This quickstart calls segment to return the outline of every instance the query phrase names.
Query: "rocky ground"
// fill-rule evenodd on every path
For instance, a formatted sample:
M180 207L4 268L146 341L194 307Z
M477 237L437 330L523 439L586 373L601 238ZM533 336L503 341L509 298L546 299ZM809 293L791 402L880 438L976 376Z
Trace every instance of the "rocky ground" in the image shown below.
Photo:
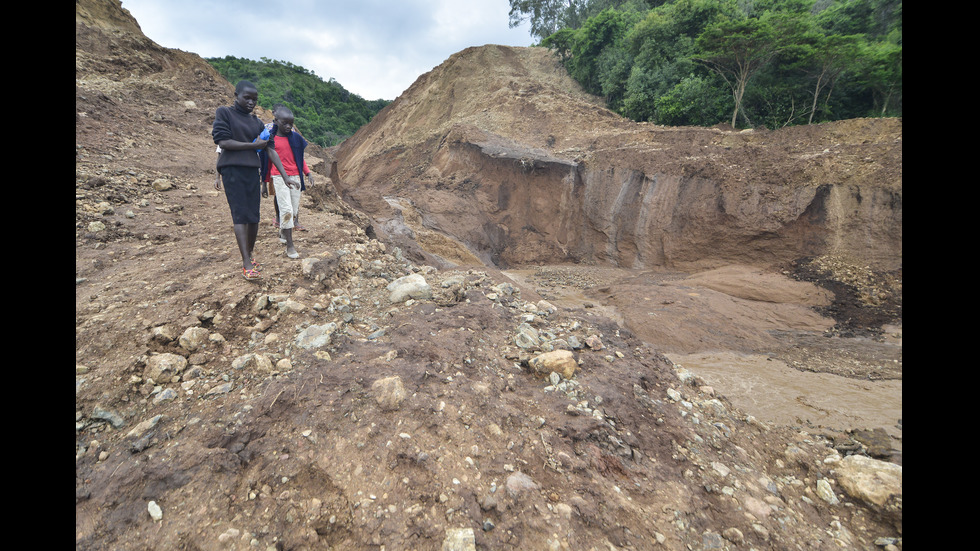
M213 188L215 159L209 133L214 107L229 102L232 88L195 55L161 48L145 39L117 2L76 2L76 549L795 549L893 549L902 547L901 474L891 441L874 428L767 423L741 409L702 377L672 362L632 318L650 314L617 303L638 282L665 316L695 293L719 302L740 292L718 286L738 278L673 273L611 274L597 267L539 266L504 273L489 265L439 269L415 261L395 244L378 239L371 219L341 200L328 176L333 153L313 147L315 185L304 197L297 243L302 259L288 260L271 224L272 204L267 200L256 255L264 277L256 282L242 279L223 194ZM847 283L822 274L846 269L817 258L779 284L798 293L784 304L808 324L806 334L837 342L859 335L883 342L900 330L900 282L871 293L865 277L828 296L812 280ZM842 315L847 306L874 302L897 331ZM876 366L851 375L901 379L899 341L897 370ZM722 338L715 323L704 323L700 338Z

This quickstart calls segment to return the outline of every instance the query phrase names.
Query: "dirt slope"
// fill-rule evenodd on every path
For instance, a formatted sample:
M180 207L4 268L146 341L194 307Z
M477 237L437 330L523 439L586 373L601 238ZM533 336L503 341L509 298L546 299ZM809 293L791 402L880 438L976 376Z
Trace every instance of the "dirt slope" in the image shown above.
M854 458L880 454L870 436L804 426L770 426L753 419L608 315L614 311L572 302L555 308L538 300L551 291L540 272L512 283L495 267L470 263L455 268L421 246L410 231L392 238L377 211L361 212L339 198L330 179L333 154L314 148L316 183L302 206L301 261L287 260L270 224L263 224L256 252L265 276L259 283L242 280L223 194L215 190L210 124L215 107L231 102L232 87L195 55L154 45L116 0L76 1L76 549L742 549L873 549L901 545L901 491L880 502L850 485L846 470ZM547 161L568 159L547 145L566 143L546 120L616 119L599 107L556 99L531 83L497 92L502 101L528 101L524 116L504 120L492 128L450 126L450 131L484 138L483 151L505 146L503 128L518 128ZM462 72L455 80L423 76L398 102L420 104L427 88L452 89L462 99L475 86ZM565 378L534 373L538 355L549 349L568 350L575 360ZM407 138L392 146L379 137L422 128L406 118L402 129L373 125L370 136L395 162L399 149L416 156ZM424 277L432 292L406 301L393 298L388 284L411 274ZM378 168L373 151L360 164L345 156L340 179ZM431 237L448 250L459 251L457 237L440 230ZM484 55L524 56L528 52L487 49ZM302 339L316 329L324 331L326 343ZM557 70L552 77L568 90L575 90ZM482 116L492 121L498 108L488 105ZM601 294L605 285L574 285ZM819 141L833 130L812 129ZM353 206L378 202L367 194Z

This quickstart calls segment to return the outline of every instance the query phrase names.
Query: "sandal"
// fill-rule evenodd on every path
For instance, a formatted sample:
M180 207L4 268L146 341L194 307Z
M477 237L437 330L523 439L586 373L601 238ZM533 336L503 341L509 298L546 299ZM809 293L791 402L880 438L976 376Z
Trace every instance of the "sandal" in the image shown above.
M253 259L251 262L254 271L259 272L263 271L261 266L258 262Z
M295 230L300 231L307 231L307 229L303 226L297 223L294 228Z
M261 275L259 274L257 270L253 269L249 270L250 269L243 268L243 277L247 280L256 280L261 279Z
M274 228L279 228L280 226L279 221L278 219L274 219L273 224Z

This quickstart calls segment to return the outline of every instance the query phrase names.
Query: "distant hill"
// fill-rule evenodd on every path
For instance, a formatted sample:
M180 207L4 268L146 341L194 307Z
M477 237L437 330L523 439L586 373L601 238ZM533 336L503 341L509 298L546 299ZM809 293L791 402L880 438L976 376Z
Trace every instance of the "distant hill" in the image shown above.
M333 78L325 81L311 71L289 62L263 58L259 61L227 56L222 58L205 58L223 77L233 84L241 80L248 80L256 84L259 90L259 105L271 110L273 106L280 103L289 107L294 113L297 127L308 140L324 147L329 147L340 143L373 118L375 114L389 104L390 100L366 100L347 90Z

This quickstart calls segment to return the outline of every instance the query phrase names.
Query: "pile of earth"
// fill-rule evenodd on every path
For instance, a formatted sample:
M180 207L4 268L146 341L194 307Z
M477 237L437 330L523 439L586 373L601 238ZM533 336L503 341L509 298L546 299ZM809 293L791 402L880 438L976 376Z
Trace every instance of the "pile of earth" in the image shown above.
M231 102L232 88L198 56L153 44L117 0L76 1L76 549L572 549L901 548L901 466L880 459L880 434L759 421L620 322L618 310L584 294L601 294L608 283L559 266L510 277L493 264L421 262L419 243L387 238L381 218L341 199L331 175L336 153L312 147L314 184L304 200L298 244L302 260L287 259L271 225L264 222L255 254L264 267L262 281L242 279L223 194L214 188L214 147L209 133L215 107ZM556 270L575 291L557 292ZM272 204L265 200L262 215L271 218Z

